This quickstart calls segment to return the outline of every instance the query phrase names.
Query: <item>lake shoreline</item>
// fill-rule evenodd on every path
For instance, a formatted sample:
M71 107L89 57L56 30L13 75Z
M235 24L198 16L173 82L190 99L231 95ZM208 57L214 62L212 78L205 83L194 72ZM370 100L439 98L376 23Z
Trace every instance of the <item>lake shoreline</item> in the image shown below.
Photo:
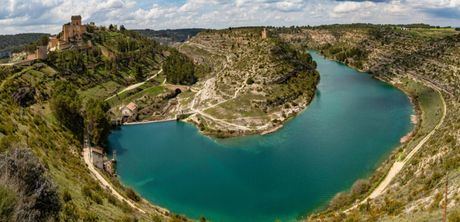
M275 132L284 127L285 124L289 121L293 119L301 113L308 109L309 106L316 96L316 93L315 93L304 108L299 111L294 114L296 115L291 116L284 121L280 124L268 130L263 131L255 133L254 134L261 135L264 135L269 134ZM390 81L371 74L366 72L362 74L367 74L378 80L386 83L402 91L407 96L408 96L413 108L417 107L415 102L413 101L414 99L411 95L400 86ZM174 121L171 119L164 119L166 120L162 120L143 122L139 122L124 124L127 125L138 125L163 122L172 121ZM396 150L401 146L401 144L391 149L392 154L395 150ZM199 132L206 136L210 136L213 137L213 135L209 135L199 130ZM369 175L372 175L377 170L372 170ZM154 204L142 197L142 200L144 200L152 204L153 205ZM322 55L318 53L318 55L320 55L326 59L328 59ZM312 212L308 214L312 214L316 211L312 211ZM350 66L349 66L345 64L347 67L354 68ZM383 165L381 164L375 164L378 165ZM318 85L319 84L319 80L317 84ZM249 135L253 135L253 134L249 134Z
M412 94L409 86L405 86L401 84L401 78L406 80L409 82L416 82L430 89L434 89L429 85L422 81L421 82L414 79L395 76L392 78L360 69L348 64L334 59L330 59L319 53L322 56L327 59L343 64L364 74L371 75L375 79L388 84L401 91L408 97L415 113L411 117L411 124L413 125L413 129L401 138L400 144L393 148L386 158L382 158L381 164L376 164L376 168L367 176L363 177L370 181L370 188L366 195L370 194L384 179L387 174L390 170L391 166L401 158L400 154L412 148L404 147L416 139L417 139L419 131L422 126L422 117L423 109L416 95ZM331 213L327 211L328 205L320 207L314 211L303 216L304 219L311 219L316 213ZM345 206L349 206L354 204L362 198L360 197L355 197L353 203ZM351 187L335 194L350 192ZM376 177L380 177L376 180L375 179L376 175L384 175ZM327 203L329 204L332 199Z

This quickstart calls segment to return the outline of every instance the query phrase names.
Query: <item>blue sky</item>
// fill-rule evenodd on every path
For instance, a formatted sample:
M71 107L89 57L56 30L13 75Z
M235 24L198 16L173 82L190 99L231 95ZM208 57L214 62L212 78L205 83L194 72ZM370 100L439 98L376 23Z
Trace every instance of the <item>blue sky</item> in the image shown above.
M117 24L123 24L128 28L146 28L155 29L199 27L204 28L225 28L231 26L273 25L277 26L308 25L363 22L376 23L427 23L435 25L441 25L460 26L460 0L375 0L371 1L361 0L150 0L142 0L138 1L130 0L0 0L0 34L7 34L29 32L42 32L55 33L59 32L63 23L68 22L72 14L81 14L85 22L93 21L100 25Z

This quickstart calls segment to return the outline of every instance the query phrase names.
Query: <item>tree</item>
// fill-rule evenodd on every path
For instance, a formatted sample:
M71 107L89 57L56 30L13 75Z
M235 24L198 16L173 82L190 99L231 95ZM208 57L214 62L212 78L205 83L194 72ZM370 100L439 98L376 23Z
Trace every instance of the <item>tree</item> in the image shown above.
M120 27L120 31L124 32L125 31L127 30L124 25L121 25Z
M98 100L93 99L89 99L85 105L85 124L89 134L91 135L91 139L93 144L102 145L105 141L110 131L111 127L110 122L106 114L110 108L106 102L102 102Z
M163 65L163 70L166 76L168 82L175 84L192 85L198 80L194 74L194 65L192 61L187 57L176 50L171 50L171 55L167 57Z
M12 221L12 215L14 211L14 209L17 203L17 198L14 192L7 188L7 187L0 185L0 221Z
M79 139L83 139L83 118L81 114L81 101L75 87L67 82L60 81L55 84L55 88L50 102L51 109L53 112L57 120L64 126L73 132Z
M47 46L49 41L49 37L47 36L43 36L40 38L39 45L43 46Z
M144 77L144 75L142 67L143 66L137 65L135 75L136 80L138 81L142 81Z

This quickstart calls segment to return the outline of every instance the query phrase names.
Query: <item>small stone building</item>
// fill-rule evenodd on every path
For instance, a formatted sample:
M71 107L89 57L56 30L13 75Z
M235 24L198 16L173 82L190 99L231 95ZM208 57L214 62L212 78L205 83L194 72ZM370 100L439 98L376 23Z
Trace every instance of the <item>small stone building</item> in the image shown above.
M93 165L100 169L104 169L104 157L105 157L103 149L99 147L91 147L90 150L90 155L91 161Z
M132 102L130 103L126 106L122 107L121 110L123 118L129 117L127 118L134 116L137 112L138 107L137 106L135 103Z

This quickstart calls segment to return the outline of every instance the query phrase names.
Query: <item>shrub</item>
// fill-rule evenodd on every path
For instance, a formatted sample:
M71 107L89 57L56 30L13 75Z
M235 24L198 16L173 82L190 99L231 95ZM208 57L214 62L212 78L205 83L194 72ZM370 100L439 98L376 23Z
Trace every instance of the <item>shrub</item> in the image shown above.
M93 201L98 204L103 204L103 201L101 197L96 193L91 190L93 189L87 186L84 186L82 189L82 194L87 197L91 199Z
M12 214L14 210L17 200L15 193L3 186L0 186L0 221L10 221L11 219Z
M70 202L69 202L65 204L63 210L62 210L60 219L63 221L78 221L80 218L80 214L77 208L74 203Z
M349 194L345 193L341 192L343 193L338 193L331 201L329 204L330 207L334 209L338 209L345 205L349 203L350 199L350 198Z
M142 200L141 199L137 193L130 188L129 187L126 191L126 193L128 197L129 198L137 202L138 201Z
M451 222L460 222L460 210L457 209L457 210L450 212L448 216L448 221Z
M359 196L368 192L370 188L370 186L369 181L361 179L361 180L356 181L353 185L351 189L351 195L355 197Z
M63 194L63 198L64 202L68 202L72 200L72 197L68 190L65 190Z
M17 192L17 201L15 205L12 221L48 221L57 218L58 214L61 209L61 204L56 187L45 175L45 169L39 162L29 149L12 149L10 152L4 155L0 155L0 179L0 184L8 184L9 187Z

